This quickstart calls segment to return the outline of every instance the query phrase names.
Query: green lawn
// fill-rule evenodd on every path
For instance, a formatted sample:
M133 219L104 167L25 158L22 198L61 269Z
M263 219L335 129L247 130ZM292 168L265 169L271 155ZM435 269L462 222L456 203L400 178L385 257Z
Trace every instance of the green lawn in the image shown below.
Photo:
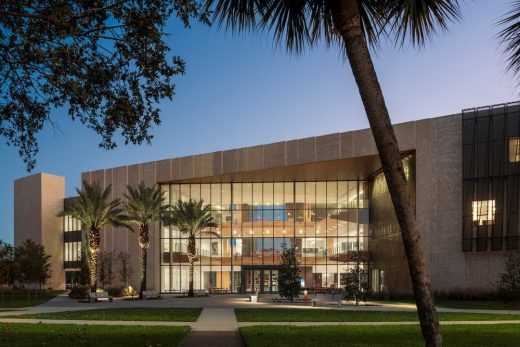
M132 326L89 326L38 324L0 324L0 345L13 347L20 346L51 346L55 347L86 346L106 347L123 346L177 346L185 335L189 332L189 327L154 327Z
M468 309L482 309L505 310L520 310L520 302L517 301L509 303L506 303L502 301L490 300L454 300L440 299L436 299L436 305L439 307L451 308Z
M14 308L34 306L39 305L46 302L55 297L62 292L56 291L41 292L37 296L35 292L31 293L29 298L26 292L20 292L0 291L0 309L7 308Z
M257 347L296 346L301 347L326 345L331 346L347 346L351 347L374 346L392 346L401 347L424 346L419 326L330 326L308 327L270 326L241 327L240 330L247 347ZM520 336L520 326L515 324L505 324L503 325L469 325L443 326L442 329L445 345L452 347L487 347L495 346L508 347L519 346Z
M323 309L306 309L262 308L245 309L237 308L235 310L237 321L242 322L366 322L389 321L418 321L418 317L416 312L394 312L372 311L346 311ZM520 320L520 315L516 315L510 314L506 315L496 314L464 313L453 313L439 313L440 320L460 321L497 320Z
M453 300L436 298L435 301L437 307L451 308L468 309L481 309L504 310L520 310L520 303L519 301L508 303L502 301L492 300ZM384 304L403 305L415 305L415 301L411 300L398 300L394 301L384 300L371 300L371 302Z
M192 322L196 321L202 310L201 308L115 308L113 309L99 309L61 312L18 315L16 318L56 319L65 320L103 320L112 321L116 320L127 321L165 321L188 322Z

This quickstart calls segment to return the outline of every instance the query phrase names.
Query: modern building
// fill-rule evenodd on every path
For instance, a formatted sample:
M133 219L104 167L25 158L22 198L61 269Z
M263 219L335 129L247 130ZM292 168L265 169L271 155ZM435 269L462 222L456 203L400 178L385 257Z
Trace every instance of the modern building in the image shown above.
M80 176L84 182L98 182L104 186L112 185L114 198L122 198L128 184L160 185L172 203L180 199L202 199L211 205L219 227L200 236L197 242L198 257L195 268L195 287L220 292L276 292L280 253L284 244L295 248L300 261L304 286L310 288L335 288L344 285L347 273L358 265L368 270L372 290L399 293L411 293L411 286L400 234L371 132L365 129L269 144L85 172ZM512 103L465 110L458 114L397 124L395 128L412 197L415 203L416 218L434 291L486 291L492 289L502 266L506 252L518 249L520 182L520 103ZM29 237L42 242L53 256L55 263L53 287L64 287L66 281L75 282L82 237L81 224L70 218L60 218L55 215L71 198L65 199L64 178L45 174L38 174L15 181L15 244ZM187 238L175 228L156 224L152 230L148 267L148 287L164 293L184 292L188 287ZM105 250L131 253L134 271L131 284L138 287L138 244L136 234L123 229L108 228L102 232L102 246Z

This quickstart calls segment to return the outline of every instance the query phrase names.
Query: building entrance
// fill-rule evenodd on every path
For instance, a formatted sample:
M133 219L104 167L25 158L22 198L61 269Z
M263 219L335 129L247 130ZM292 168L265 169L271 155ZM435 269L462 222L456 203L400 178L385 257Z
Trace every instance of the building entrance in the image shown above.
M270 267L271 268L262 267L258 267L252 268L244 267L242 273L243 292L248 293L254 293L258 291L261 293L278 293L278 268Z

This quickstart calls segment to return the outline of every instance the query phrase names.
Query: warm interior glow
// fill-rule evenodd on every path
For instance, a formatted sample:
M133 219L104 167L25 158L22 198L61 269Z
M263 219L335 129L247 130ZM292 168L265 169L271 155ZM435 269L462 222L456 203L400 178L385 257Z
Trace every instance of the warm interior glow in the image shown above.
M472 213L473 221L478 223L478 225L491 224L495 223L494 222L496 209L495 204L495 200L485 200L481 201L472 201Z

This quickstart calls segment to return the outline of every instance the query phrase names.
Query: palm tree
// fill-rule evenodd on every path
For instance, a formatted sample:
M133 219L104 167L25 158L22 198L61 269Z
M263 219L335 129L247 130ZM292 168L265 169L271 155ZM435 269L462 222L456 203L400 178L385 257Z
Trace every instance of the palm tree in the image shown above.
M181 232L188 235L188 247L187 252L189 264L189 290L188 297L194 297L193 284L193 279L194 263L196 259L196 236L202 233L212 233L207 228L218 227L214 219L211 214L211 205L207 205L203 206L203 200L196 201L191 199L188 201L179 200L176 204L172 206L172 224L178 227Z
M506 27L498 33L498 38L504 46L507 60L507 68L516 75L520 75L520 1L516 0L511 3L503 18L496 23Z
M128 194L123 194L127 200L123 207L126 214L120 217L129 224L135 224L139 229L140 265L140 297L142 300L143 291L146 291L147 257L150 236L149 225L155 222L163 222L164 225L169 225L171 221L169 210L170 206L166 201L165 193L157 186L153 187L146 187L142 181L136 188L129 185L127 186Z
M313 47L323 38L327 44L338 44L345 52L352 70L371 128L401 231L404 248L406 253L422 331L427 346L442 346L442 339L429 278L420 242L420 235L416 226L413 208L401 160L401 156L384 98L371 57L369 47L377 47L382 33L392 35L398 45L409 39L413 45L423 45L428 38L439 29L445 30L448 22L460 18L458 0L206 0L206 9L212 11L218 24L226 26L235 31L264 30L272 31L275 42L279 44L283 41L288 50L299 53L307 46Z
M87 240L89 255L89 267L91 291L95 292L97 288L97 281L98 259L101 241L100 234L101 229L108 227L116 227L125 226L124 222L119 216L122 211L119 207L120 203L119 199L110 200L112 190L110 185L104 189L96 182L90 184L84 181L82 190L76 189L78 196L69 207L59 214L59 216L70 216L80 221L84 229L88 231Z

